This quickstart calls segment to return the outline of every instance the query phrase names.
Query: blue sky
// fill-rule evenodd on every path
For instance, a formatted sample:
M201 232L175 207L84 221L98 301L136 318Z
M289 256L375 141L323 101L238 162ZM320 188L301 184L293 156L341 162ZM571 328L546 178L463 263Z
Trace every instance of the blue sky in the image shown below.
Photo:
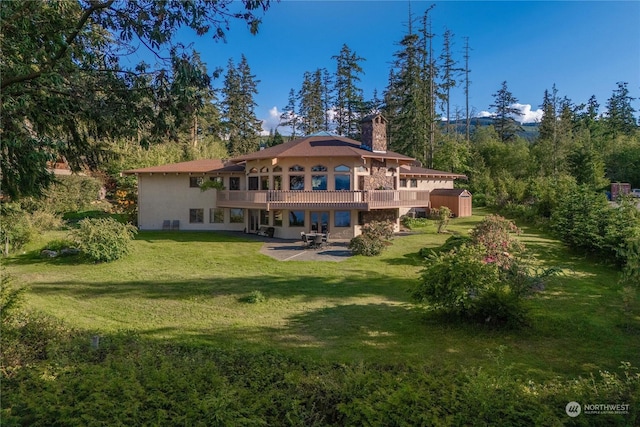
M603 109L618 81L627 82L632 96L640 99L640 1L505 2L465 1L426 2L420 1L283 1L274 4L265 14L258 34L253 37L242 23L232 23L226 43L214 42L207 36L197 37L181 32L181 41L192 44L209 68L225 67L229 58L239 61L241 54L246 56L253 73L259 81L256 112L267 130L274 127L291 89L299 90L304 72L324 67L335 72L335 59L344 43L364 59L361 86L369 99L376 88L381 96L386 86L391 62L401 39L406 32L410 6L415 17L420 17L429 5L436 4L430 13L435 39L435 50L439 55L443 31L448 27L454 34L454 52L462 65L463 37L469 37L471 78L470 105L477 114L487 110L502 82L506 80L509 89L523 106L526 122L540 117L538 110L545 90L555 84L561 96L566 96L575 103L584 103L594 94ZM464 96L461 86L452 92L452 108L464 109ZM640 111L640 102L636 101L633 108Z

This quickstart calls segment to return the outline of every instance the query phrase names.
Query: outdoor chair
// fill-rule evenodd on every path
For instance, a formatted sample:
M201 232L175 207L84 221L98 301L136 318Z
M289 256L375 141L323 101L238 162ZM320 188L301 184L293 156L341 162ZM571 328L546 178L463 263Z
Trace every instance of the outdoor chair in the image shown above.
M303 247L305 247L306 248L309 244L306 234L303 232L301 232L301 239L303 243Z
M162 230L169 230L171 229L170 220L165 220L163 221Z
M171 228L173 230L179 230L180 228L180 221L178 220L173 220Z

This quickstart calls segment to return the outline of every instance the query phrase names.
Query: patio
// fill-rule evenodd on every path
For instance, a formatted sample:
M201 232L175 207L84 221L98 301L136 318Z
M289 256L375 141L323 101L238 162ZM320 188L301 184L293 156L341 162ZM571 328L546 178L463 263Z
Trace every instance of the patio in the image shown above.
M329 245L322 247L318 249L306 248L301 240L269 240L265 242L260 251L261 253L281 261L327 261L338 262L343 261L351 256L351 252L348 248L348 242L344 241L331 241Z

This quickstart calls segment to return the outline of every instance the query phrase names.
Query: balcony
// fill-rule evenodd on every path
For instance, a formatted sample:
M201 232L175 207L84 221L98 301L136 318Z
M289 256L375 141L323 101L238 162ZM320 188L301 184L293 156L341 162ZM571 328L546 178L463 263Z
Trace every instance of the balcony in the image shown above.
M429 190L401 190L345 191L276 191L272 190L262 191L239 191L217 190L217 207L236 207L271 210L278 209L309 209L318 208L367 210L407 207L424 207L429 206Z

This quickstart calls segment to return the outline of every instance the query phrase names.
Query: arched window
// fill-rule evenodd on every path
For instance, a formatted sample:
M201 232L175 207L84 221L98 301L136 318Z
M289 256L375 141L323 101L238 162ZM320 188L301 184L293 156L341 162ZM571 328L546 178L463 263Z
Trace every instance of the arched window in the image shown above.
M311 172L325 172L327 171L327 167L322 165L315 165L317 166L313 166L311 170L313 171Z
M268 173L269 171L270 170L266 167L262 167L260 170L261 173Z
M273 172L282 172L282 168L280 166L276 166L273 168Z
M304 171L304 167L303 167L299 165L295 165L289 168L290 173L291 172L300 172Z
M351 169L347 166L343 165L338 165L340 166L336 166L334 169L335 172L349 172L350 170Z
M254 167L250 169L249 172L250 173L256 173L258 172L257 168Z

